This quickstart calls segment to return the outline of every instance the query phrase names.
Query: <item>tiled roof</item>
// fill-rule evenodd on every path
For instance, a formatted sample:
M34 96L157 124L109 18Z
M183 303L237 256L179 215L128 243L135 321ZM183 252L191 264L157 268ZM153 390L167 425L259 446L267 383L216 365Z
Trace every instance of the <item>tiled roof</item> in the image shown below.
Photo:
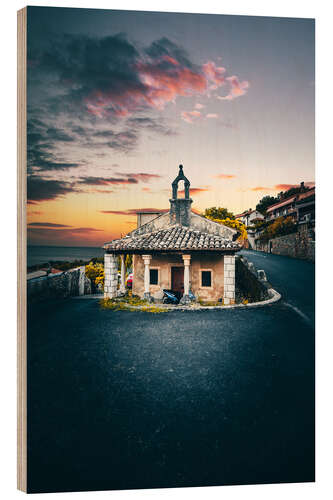
M315 195L315 188L313 188L309 190L304 192L299 195L298 201L301 201L307 198L309 198Z
M201 250L208 251L219 250L228 251L232 250L236 251L240 249L240 245L233 241L218 235L210 234L195 230L179 225L174 225L153 232L135 236L125 236L124 238L113 241L104 245L104 249L117 251L121 250L132 251L136 250L149 251L156 250L160 251L175 250Z
M267 208L267 212L270 212L278 208L282 207L291 203L295 201L296 197L296 195L282 201L270 206L270 207Z

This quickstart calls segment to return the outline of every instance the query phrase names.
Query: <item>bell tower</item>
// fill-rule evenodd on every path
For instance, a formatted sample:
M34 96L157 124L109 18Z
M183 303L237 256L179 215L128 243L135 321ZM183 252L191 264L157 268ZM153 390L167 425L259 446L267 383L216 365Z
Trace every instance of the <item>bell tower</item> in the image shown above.
M183 166L179 164L179 171L178 175L172 183L172 198L168 201L170 201L170 224L180 224L184 226L189 226L191 219L191 205L193 200L190 197L190 184L189 180L185 176L183 170ZM185 193L185 198L178 198L178 183L183 180L184 181Z

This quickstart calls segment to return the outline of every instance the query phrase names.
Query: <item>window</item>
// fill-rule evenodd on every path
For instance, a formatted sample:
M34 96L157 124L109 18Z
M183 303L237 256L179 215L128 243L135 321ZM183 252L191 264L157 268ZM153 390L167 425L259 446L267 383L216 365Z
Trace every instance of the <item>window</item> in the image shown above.
M201 271L201 286L204 287L211 287L211 271Z
M153 285L157 285L158 283L158 269L150 269L150 284Z

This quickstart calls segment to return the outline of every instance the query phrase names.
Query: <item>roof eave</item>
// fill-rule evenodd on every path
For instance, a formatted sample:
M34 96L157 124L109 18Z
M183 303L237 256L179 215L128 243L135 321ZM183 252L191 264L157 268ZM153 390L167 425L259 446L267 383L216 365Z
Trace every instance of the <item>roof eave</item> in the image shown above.
M123 254L146 254L176 253L184 254L199 253L217 253L224 254L235 253L241 250L243 247L225 248L205 248L197 249L183 248L185 249L177 248L178 249L172 248L163 248L147 249L149 248L141 249L120 249L106 248L105 246L103 247L106 251L106 253Z

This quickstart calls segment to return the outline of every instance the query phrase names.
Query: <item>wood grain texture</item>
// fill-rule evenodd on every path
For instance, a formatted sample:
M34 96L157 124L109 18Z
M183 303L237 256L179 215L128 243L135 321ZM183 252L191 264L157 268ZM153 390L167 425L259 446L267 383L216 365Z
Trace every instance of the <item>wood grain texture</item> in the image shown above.
M17 406L17 486L19 490L27 492L27 341L26 337L27 331L26 315L27 311L26 294L26 274L27 252L26 227L27 177L27 99L26 91L27 67L27 9L25 8L17 12L17 230L18 234L17 241L17 274L18 278L17 289Z

